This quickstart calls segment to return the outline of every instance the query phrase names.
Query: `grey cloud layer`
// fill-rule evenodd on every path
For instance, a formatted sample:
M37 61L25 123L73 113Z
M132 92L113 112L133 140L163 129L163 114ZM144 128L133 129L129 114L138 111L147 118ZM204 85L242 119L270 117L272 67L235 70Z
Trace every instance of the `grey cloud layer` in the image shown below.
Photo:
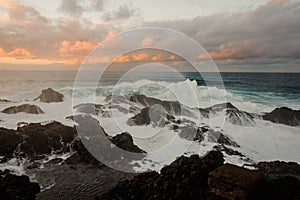
M201 16L188 20L148 22L141 20L134 27L153 26L162 27L174 29L182 32L193 38L205 47L218 62L225 64L261 63L288 62L295 60L293 63L299 64L300 54L300 2L291 0L273 0L266 4L255 9L237 13L226 13L209 16ZM9 15L10 21L1 25L3 26L0 30L0 43L3 49L9 49L15 46L21 46L28 49L36 55L40 57L55 57L61 41L65 40L74 41L94 41L101 42L110 30L118 31L123 31L127 28L117 23L97 23L81 19L62 18L57 20L49 19L42 15L34 8L23 6L22 9L15 10L11 9ZM80 16L84 12L91 9L100 10L104 13L107 13L107 20L114 20L119 19L128 20L131 16L138 15L138 12L130 6L125 5L114 11L107 11L103 10L103 0L86 0L87 4L82 4L82 1L76 0L63 0L59 9L73 16Z

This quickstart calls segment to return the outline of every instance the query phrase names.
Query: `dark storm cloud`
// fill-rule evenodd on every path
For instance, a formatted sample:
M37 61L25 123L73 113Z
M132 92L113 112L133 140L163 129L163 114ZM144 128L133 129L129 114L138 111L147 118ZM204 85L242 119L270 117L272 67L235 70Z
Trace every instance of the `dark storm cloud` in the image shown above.
M75 17L80 17L84 12L89 11L94 11L101 12L103 9L104 4L103 0L61 0L61 3L59 7L58 6L58 10L68 15Z
M140 11L138 9L134 8L133 7L126 4L119 6L117 10L113 10L109 12L104 13L104 15L103 16L106 21L115 20L121 20L128 19L132 17L138 16L140 15Z
M217 59L227 59L272 58L299 58L300 54L300 1L277 1L269 1L266 5L261 6L256 9L240 13L225 14L221 14L210 16L200 16L190 20L167 21L146 23L147 26L156 26L170 28L183 32L192 37L199 42Z

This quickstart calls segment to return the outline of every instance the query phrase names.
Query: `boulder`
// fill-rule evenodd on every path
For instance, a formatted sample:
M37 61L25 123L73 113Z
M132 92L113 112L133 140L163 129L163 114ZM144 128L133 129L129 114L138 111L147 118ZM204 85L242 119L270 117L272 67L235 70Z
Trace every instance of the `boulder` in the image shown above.
M295 110L285 107L280 107L282 108L277 108L271 112L264 115L261 117L265 120L271 121L271 122L283 124L291 126L299 126L300 124L300 110Z
M28 125L16 128L19 135L23 136L24 140L20 145L20 151L26 153L29 157L43 154L50 154L53 150L56 151L61 150L73 141L77 133L75 129L71 127L65 126L58 122L54 122L44 125L37 123L32 123Z
M42 102L46 103L59 102L63 102L64 98L64 95L56 91L51 88L47 88L49 89L42 90L42 94L33 100L35 101L39 99Z
M126 132L119 134L111 138L111 142L117 146L118 147L126 151L132 152L135 153L145 153L145 151L141 150L138 146L133 143L133 140L130 134Z
M44 113L40 107L36 105L24 104L16 106L12 106L3 110L2 112L8 114L15 114L20 112L24 112L30 114L42 114Z

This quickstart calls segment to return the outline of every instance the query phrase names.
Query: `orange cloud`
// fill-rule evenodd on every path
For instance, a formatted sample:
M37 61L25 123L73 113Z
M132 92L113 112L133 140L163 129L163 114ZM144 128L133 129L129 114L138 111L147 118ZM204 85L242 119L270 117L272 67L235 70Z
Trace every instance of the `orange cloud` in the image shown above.
M130 62L130 59L128 55L123 55L119 57L114 61L117 63L123 63Z
M34 59L35 57L28 49L22 48L13 48L11 51L7 52L1 48L0 49L0 57L12 57L16 59Z
M145 53L142 53L138 54L134 54L132 55L133 61L142 61L147 60L149 56L147 56L149 55Z
M74 54L74 56L79 55L85 55L87 54L93 49L97 46L93 43L86 41L77 41L73 43L69 41L61 41L61 45L59 51L60 53L64 55L69 54Z
M107 35L106 34L105 39L108 39L114 36L115 34L116 36L116 32L114 31L109 31Z

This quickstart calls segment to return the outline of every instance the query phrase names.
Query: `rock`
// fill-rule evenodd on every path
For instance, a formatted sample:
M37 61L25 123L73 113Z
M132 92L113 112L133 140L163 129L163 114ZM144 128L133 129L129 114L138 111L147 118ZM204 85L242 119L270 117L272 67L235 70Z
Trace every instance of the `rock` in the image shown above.
M12 102L10 100L4 99L0 99L0 102L7 103Z
M8 114L15 114L20 112L24 112L30 114L42 114L44 113L40 107L36 105L24 104L16 106L12 106L3 110L2 112Z
M98 115L98 114L103 112L102 107L101 109L102 105L98 104L86 103L85 104L81 104L74 106L74 109L77 109L77 112L82 113L89 114Z
M265 120L271 121L271 122L283 124L291 126L299 126L300 124L300 110L293 110L289 108L285 107L280 107L282 108L277 108L271 112L264 115L261 117Z
M50 154L54 149L54 151L61 150L73 141L77 133L75 129L71 127L65 126L58 122L54 122L44 125L39 124L41 123L34 123L24 126L17 128L18 135L20 135L25 139L20 145L20 151L25 153L30 157L38 155L46 154Z
M56 91L51 88L47 88L49 89L42 90L42 94L38 97L33 100L35 101L39 99L42 102L46 103L59 102L63 102L64 98L64 96L60 93Z
M18 176L10 174L6 174L4 177L0 177L0 195L1 199L13 199L30 200L35 199L37 194L40 192L40 186L36 183L31 183L28 176Z
M283 174L300 176L300 165L294 162L272 161L274 162L259 162L258 165L259 170L263 172L263 173L272 174Z
M221 145L214 146L214 150L215 149L222 152L226 153L228 155L234 155L242 157L243 157L245 156L241 153L237 151L227 147L226 146L221 144Z
M0 155L3 156L10 158L12 157L14 152L17 148L18 144L22 142L23 141L22 136L18 135L15 130L6 129L4 128L0 128Z
M213 169L222 165L224 161L221 152L212 152L202 159L197 155L192 155L190 158L182 156L178 158L172 163L162 169L160 175L156 172L147 172L137 175L132 179L128 179L121 182L114 188L107 193L101 196L101 199L206 199L208 194L207 189L208 188L207 184L208 172Z
M126 132L119 134L111 138L111 142L117 146L118 147L126 151L132 152L135 153L146 153L145 151L141 150L138 146L133 143L133 140L130 134Z
M0 164L7 162L8 160L6 156L2 157L0 160Z
M231 102L225 102L227 103L217 104L205 109L206 110L208 110L210 114L216 114L221 112L226 111L226 121L231 123L235 125L244 126L252 126L256 125L255 121L254 120L254 115L244 111L241 111L230 103Z
M64 160L61 158L56 158L52 159L46 162L45 165L56 165L62 163Z
M178 129L175 130L179 132L178 136L179 135L182 138L192 141L202 142L204 140L204 136L202 131L201 128L194 126L190 125L187 125L176 128ZM174 129L174 126L173 127Z
M255 189L255 185L262 181L263 177L262 173L257 171L253 171L233 165L229 164L225 164L209 173L208 185L210 192L217 196L230 200L241 199L248 199L252 196Z
M35 169L40 167L41 165L41 164L37 162L32 162L34 163L31 163L25 168L30 169Z

